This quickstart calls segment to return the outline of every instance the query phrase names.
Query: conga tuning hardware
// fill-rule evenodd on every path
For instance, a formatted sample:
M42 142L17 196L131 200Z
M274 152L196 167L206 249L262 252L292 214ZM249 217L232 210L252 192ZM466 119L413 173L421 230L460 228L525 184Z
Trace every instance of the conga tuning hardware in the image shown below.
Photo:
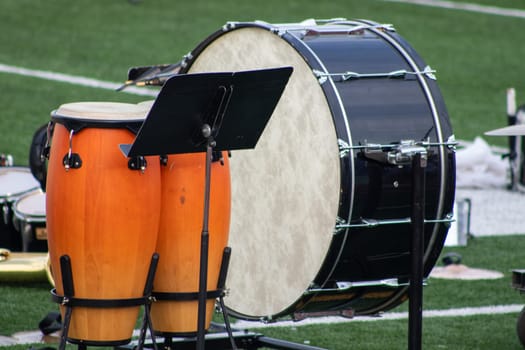
M142 156L136 156L138 157L133 157L128 160L128 168L132 170L140 170L143 174L147 166L147 162L145 158Z
M77 169L81 167L82 165L82 161L78 153L69 153L64 156L63 160L63 164L66 171L67 171L72 168L73 169Z
M79 155L80 154L74 153L72 151L72 141L74 133L74 129L71 129L69 135L69 146L68 153L64 156L63 160L63 164L66 171L67 171L71 168L76 169L80 168L82 165L82 161Z
M55 122L49 121L47 126L46 135L46 139L44 147L42 148L40 157L42 162L46 159L49 159L50 149L50 142L54 127L54 123Z

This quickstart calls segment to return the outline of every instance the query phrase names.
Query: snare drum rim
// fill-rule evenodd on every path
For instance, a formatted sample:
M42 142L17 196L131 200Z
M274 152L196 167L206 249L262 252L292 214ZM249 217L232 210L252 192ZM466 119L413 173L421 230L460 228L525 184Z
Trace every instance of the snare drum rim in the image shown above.
M26 194L30 193L40 188L40 185L35 178L35 186L29 188L18 192L11 192L0 194L0 204L12 203L22 196ZM0 173L5 172L12 171L26 173L32 176L30 169L25 167L20 167L17 166L13 167L0 167Z
M22 196L16 199L16 200L13 204L13 213L15 218L23 222L30 223L41 223L46 222L46 214L42 215L27 214L23 212L18 209L18 205L21 201L30 197L31 196L42 195L46 195L40 188L35 191L29 192ZM45 201L44 204L45 206Z

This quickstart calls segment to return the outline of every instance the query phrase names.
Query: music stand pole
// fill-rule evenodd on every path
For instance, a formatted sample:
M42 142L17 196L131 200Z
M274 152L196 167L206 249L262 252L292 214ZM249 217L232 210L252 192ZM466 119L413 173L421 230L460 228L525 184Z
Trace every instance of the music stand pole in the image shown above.
M204 350L205 340L206 307L207 293L208 254L209 240L208 224L209 218L210 185L211 179L211 169L212 153L215 142L211 134L211 128L208 124L204 124L202 128L202 134L207 140L207 145L205 167L205 179L204 202L203 225L201 236L200 258L199 281L198 304L197 347L198 350Z

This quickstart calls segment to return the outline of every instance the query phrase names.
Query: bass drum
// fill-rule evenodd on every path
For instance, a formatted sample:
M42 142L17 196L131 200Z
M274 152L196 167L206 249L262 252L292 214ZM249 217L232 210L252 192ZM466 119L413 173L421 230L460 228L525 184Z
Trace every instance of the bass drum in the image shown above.
M424 255L424 274L428 275L441 251L451 219L455 183L454 142L447 112L432 71L406 42L390 27L371 22L339 20L318 22L310 20L299 24L229 23L204 41L184 59L182 73L248 70L292 65L294 70L289 82L255 149L232 152L230 163L232 194L230 241L232 253L227 281L229 292L225 302L230 314L241 319L270 321L284 316L301 317L323 314L363 315L372 314L395 307L407 298L410 261L412 168L402 155L413 146L427 149Z

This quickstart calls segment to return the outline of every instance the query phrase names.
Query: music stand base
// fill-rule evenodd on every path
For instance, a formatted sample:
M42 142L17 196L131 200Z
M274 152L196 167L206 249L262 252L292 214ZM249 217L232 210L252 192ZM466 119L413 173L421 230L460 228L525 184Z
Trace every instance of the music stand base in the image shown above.
M324 348L317 347L264 336L263 334L251 332L244 330L233 330L232 338L235 342L237 349L245 349L249 350L262 348L269 349L296 350L327 350ZM206 349L232 349L231 338L225 330L223 325L213 323L211 328L220 329L217 331L208 332L205 336L204 340ZM164 349L168 350L172 349L183 350L189 349L194 350L197 344L197 338L165 338L163 342L157 340L157 345ZM136 342L131 343L123 346L117 347L114 349L127 350L134 350L136 346ZM146 348L152 348L154 345L147 341L142 345Z

